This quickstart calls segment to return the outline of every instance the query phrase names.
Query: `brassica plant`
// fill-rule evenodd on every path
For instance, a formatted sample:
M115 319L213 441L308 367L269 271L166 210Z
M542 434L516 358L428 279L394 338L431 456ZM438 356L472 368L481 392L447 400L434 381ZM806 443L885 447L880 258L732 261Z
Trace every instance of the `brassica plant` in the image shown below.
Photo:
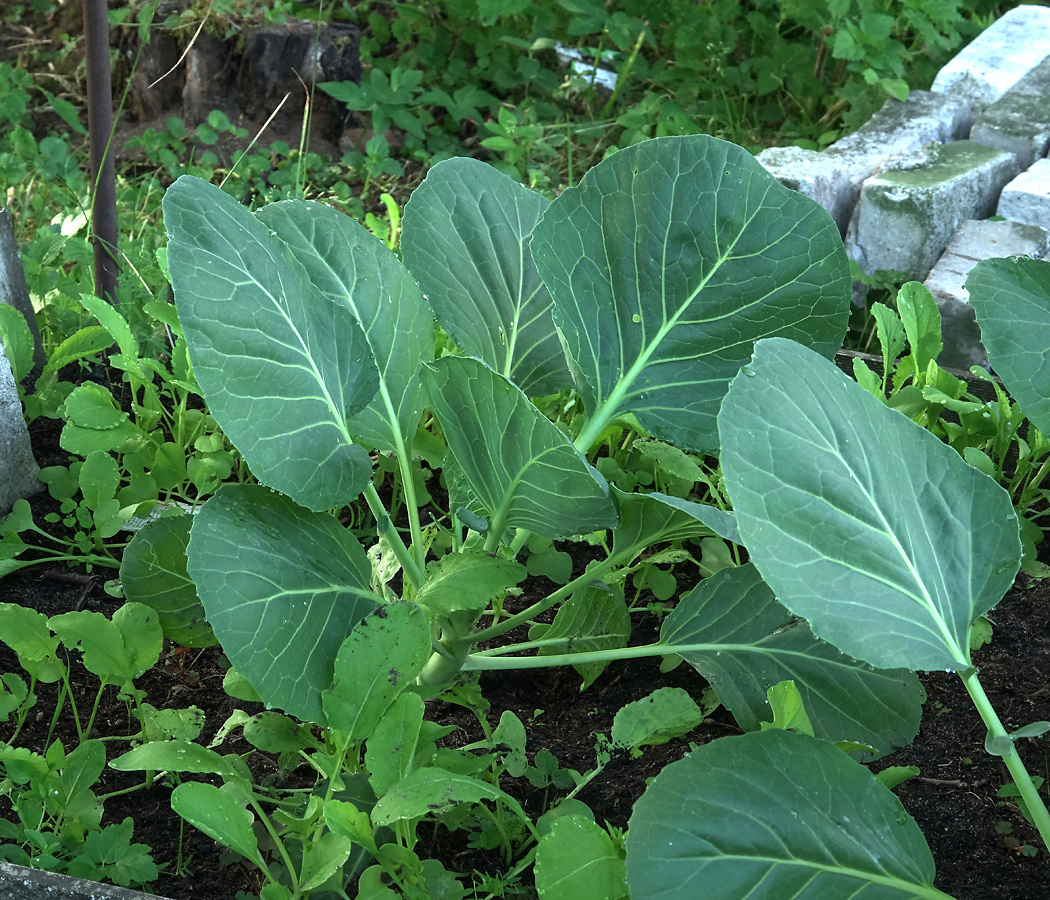
M1050 817L1015 749L1015 740L1045 734L1050 723L1034 722L1008 733L985 694L970 655L970 628L1012 585L1022 557L1018 521L1007 492L936 437L884 403L813 352L790 340L759 340L753 358L733 381L720 411L721 461L741 536L756 570L787 608L806 620L815 634L851 656L874 666L958 672L987 728L986 750L1003 758L1044 841L1050 847ZM690 896L694 885L718 880L724 897L855 896L945 898L933 885L933 860L921 833L889 790L845 755L808 737L780 731L753 733L713 742L665 769L635 807L628 840L627 873L634 900ZM721 607L733 601L740 591L728 580L712 589Z
M608 428L621 425L688 450L718 450L718 412L728 386L761 338L795 339L827 358L841 345L850 303L848 266L838 231L824 209L778 183L741 148L706 136L652 140L612 155L551 203L474 159L453 159L435 166L405 208L403 261L344 214L314 202L284 201L250 212L228 194L196 178L180 177L164 197L170 271L193 372L216 420L262 484L228 484L160 540L153 525L130 546L122 576L129 598L164 592L174 607L196 592L226 656L266 704L327 728L337 760L344 759L390 716L404 716L403 693L438 691L466 671L555 665L600 666L616 658L679 654L706 676L745 730L759 729L770 686L794 680L817 737L843 742L862 755L880 755L911 740L917 729L922 690L901 660L881 669L840 653L787 610L751 568L732 569L688 592L665 622L659 642L627 647L630 628L622 582L642 553L675 541L711 536L741 542L733 514L689 499L611 488L591 463ZM528 573L517 557L529 541L587 538L605 553L559 588L509 615L503 602ZM402 816L394 799L402 781L413 786L409 819L426 807L425 782L439 789L444 777L409 765L376 803L386 825ZM450 515L430 523L421 516L422 456L443 473ZM376 541L367 547L332 514L363 496L377 521ZM476 649L554 607L554 622L529 642ZM376 468L394 469L406 518L393 521L376 488ZM572 416L544 416L542 398L557 391ZM435 357L435 318L460 351ZM416 715L397 726L411 745L422 723Z

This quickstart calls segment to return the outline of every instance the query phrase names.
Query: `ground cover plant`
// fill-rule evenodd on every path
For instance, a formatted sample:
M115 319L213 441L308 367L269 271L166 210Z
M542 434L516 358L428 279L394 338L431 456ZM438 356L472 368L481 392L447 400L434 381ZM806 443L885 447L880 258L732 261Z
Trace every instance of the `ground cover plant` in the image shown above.
M503 857L502 883L479 882L494 895L529 884L545 897L671 893L729 860L742 879L763 870L776 897L786 873L805 869L819 882L878 885L900 896L937 896L926 845L891 795L846 756L877 757L914 736L921 694L905 657L888 672L840 655L816 611L796 619L767 586L786 577L761 555L768 533L753 523L744 567L732 483L711 455L728 432L715 421L723 393L756 339L785 334L834 352L848 312L845 263L817 209L778 188L737 148L706 138L642 145L608 160L552 203L473 160L450 159L433 168L400 217L388 194L389 220L370 219L383 244L330 208L298 201L257 204L300 193L307 155L278 150L251 163L253 213L239 205L246 182L176 181L166 200L177 307L165 301L160 232L143 241L144 274L131 301L112 311L39 266L56 322L74 323L41 391L26 396L27 408L62 414L76 392L82 417L68 416L62 444L82 457L51 479L57 524L73 528L72 555L120 568L123 594L150 605L166 635L184 648L220 641L234 664L227 691L284 711L234 712L206 749L192 713L145 708L122 675L136 748L115 764L127 771L165 771L178 812L260 869L262 895L461 896L471 880L421 851L424 831L461 829ZM571 664L589 685L612 660L683 657L717 689L701 698L665 688L623 708L598 741L595 767L572 772L526 743L529 725L511 713L490 724L476 672ZM880 321L890 364L903 329L910 351L880 384L857 368L863 388L948 440L971 463L1002 477L1003 445L1020 443L1039 461L1039 434L1008 399L995 410L966 396L937 367L928 297L911 286L898 299L901 322ZM149 880L149 866L127 827L97 838L90 797L76 799L91 814L35 822L37 793L70 779L63 749L49 741L5 788L20 800L16 842L83 872L133 883ZM795 847L796 868L729 844L763 839L728 817L711 837L722 857L697 854L683 876L659 855L668 818L693 821L681 798L719 805L711 779L759 778L765 815L803 813L821 840ZM597 820L577 796L607 767L687 732L722 702L747 735L706 746L656 780L626 834ZM609 124L589 150L518 114L498 114L483 142L502 172L547 188L660 125L666 108L637 132ZM932 610L950 626L952 662L969 680L970 631L1010 573L1008 527L995 585ZM102 543L156 498L200 503L236 469L239 476L190 518L172 510L122 551ZM116 340L114 393L59 380L59 360L89 359ZM429 710L448 701L471 709L483 739L452 751ZM423 142L403 146L427 163L460 148L433 125L411 100L390 122L422 123ZM805 353L783 366L755 360L782 388L838 387ZM844 792L806 809L791 791L814 792L805 779L785 786L770 760L848 783ZM988 749L1007 758L1029 814L1040 807L1012 757L1014 739L1039 734L1039 722L991 736ZM516 777L570 794L540 815L526 813L507 784ZM21 723L32 707L35 650L24 655L30 684L8 672L4 703ZM384 86L419 87L410 51L359 105L382 117ZM28 508L21 505L2 527L10 569L27 562ZM649 47L643 30L616 64L624 83L644 84ZM273 754L296 786L260 776L243 764L246 746ZM33 620L34 648L80 640L57 618ZM396 167L376 135L363 176L389 186ZM1022 515L1038 514L1041 462L1012 493ZM227 315L232 286L237 298L275 312L274 328ZM631 639L647 596L664 621L656 640ZM100 748L78 729L84 749L70 754L86 789ZM141 193L142 209L156 210L162 186L187 168L169 158L164 177ZM487 100L444 86L467 124ZM26 368L25 337L12 318L4 341ZM595 54L626 24L603 13ZM102 631L120 645L134 602ZM976 482L974 495L1008 517L1008 508ZM223 250L219 220L247 239ZM230 602L235 590L251 600L255 624ZM39 167L35 149L22 139L15 157ZM284 639L295 616L314 632ZM599 98L603 115L633 92ZM536 574L551 576L553 588L529 590ZM179 153L177 123L161 149ZM493 21L512 30L520 23L506 10ZM590 563L573 571L566 547ZM690 112L669 130L698 127ZM841 534L818 535L836 552ZM68 150L48 144L69 169ZM738 811L749 797L729 792Z

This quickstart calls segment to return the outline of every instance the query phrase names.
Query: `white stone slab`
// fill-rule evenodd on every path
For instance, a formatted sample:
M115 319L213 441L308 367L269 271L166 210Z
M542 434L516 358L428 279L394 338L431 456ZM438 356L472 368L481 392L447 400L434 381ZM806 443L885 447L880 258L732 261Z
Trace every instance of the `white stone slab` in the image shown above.
M946 142L966 137L973 121L969 103L945 95L913 90L907 101L888 100L870 120L856 132L834 143L823 153L795 147L773 148L762 151L757 158L780 182L811 197L828 210L844 235L863 183L888 161L909 154L932 142Z
M1050 229L1050 159L1043 158L1038 160L1004 187L1000 197L996 215L1015 221Z
M976 118L970 139L979 143L1014 152L1022 169L1027 168L1038 158L1045 156L1050 142L1050 57L1033 69L999 99L988 107Z
M909 279L924 280L949 241L965 220L990 216L1003 187L1017 172L1016 161L1012 154L967 141L957 141L946 144L935 144L910 159L901 161L866 182L846 236L846 250L866 274L872 275L881 270L902 272Z
M797 147L767 148L757 155L757 159L780 183L813 199L827 210L838 225L840 233L844 234L852 212L851 187L848 168L843 160L832 158L818 152Z
M937 301L942 320L942 337L944 348L938 361L943 365L965 371L975 365L988 367L987 354L981 342L980 330L964 283L972 268L984 259L1025 255L1035 258L1042 257L1050 248L1050 231L1036 226L1010 221L968 220L957 232L924 283Z
M6 515L11 509L15 501L27 497L40 490L42 486L37 477L39 469L33 456L20 400L6 353L0 342L0 515Z
M1050 54L1050 8L1025 4L1010 10L975 39L940 70L933 83L932 90L971 101L977 109L996 101Z

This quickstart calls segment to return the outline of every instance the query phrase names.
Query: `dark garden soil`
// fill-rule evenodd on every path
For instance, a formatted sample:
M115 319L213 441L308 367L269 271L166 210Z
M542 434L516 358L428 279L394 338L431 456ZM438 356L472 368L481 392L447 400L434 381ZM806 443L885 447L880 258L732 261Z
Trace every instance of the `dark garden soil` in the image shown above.
M1013 803L999 799L995 792L1010 779L1000 760L984 753L984 729L958 677L938 671L922 677L928 696L917 741L873 765L916 765L922 773L897 787L897 795L922 828L937 863L937 887L961 900L1034 900L1048 895L1050 864L1036 834ZM505 708L514 711L529 729L529 757L542 748L553 752L561 767L587 772L595 763L595 733L609 734L614 714L624 705L662 686L679 686L699 698L706 682L686 664L662 675L657 659L615 663L584 693L571 669L484 674L481 683L494 725ZM188 825L182 825L169 807L171 785L159 784L106 800L104 824L134 817L134 840L148 844L164 872L151 889L173 900L232 900L238 891L258 892L258 874ZM1035 582L1024 575L992 614L995 624L994 641L974 654L987 692L1008 728L1050 717L1050 581ZM208 721L200 740L206 744L235 708L257 713L261 707L232 699L221 690L225 661L218 648L180 652L169 645L158 664L137 683L156 708L200 707ZM648 749L639 760L616 761L579 795L601 820L624 829L647 780L696 744L740 732L731 718L721 709L686 738ZM51 615L79 608L111 614L121 603L101 590L112 570L97 570L89 580L84 570L32 567L0 581L0 601L18 603ZM468 848L465 833L423 829L419 856L440 858L450 871L500 873L504 868L499 858ZM126 735L138 730L126 704L109 688L93 735ZM43 753L54 699L53 686L40 686L39 703L17 742ZM459 727L447 740L454 746L481 738L472 715L459 707L431 702L429 717ZM58 429L39 419L32 430L38 459L44 466L66 461L54 444ZM1025 741L1020 750L1031 773L1050 775L1050 738ZM536 817L553 799L521 779L503 784ZM141 781L141 774L106 771L97 793L116 791ZM90 709L98 683L75 665L83 680L75 682L79 709ZM258 779L274 773L277 767L261 753L250 758ZM636 641L648 641L659 624L651 618L638 624ZM57 733L69 750L77 741L67 715ZM16 658L0 643L0 672L17 670ZM252 749L241 738L229 739L220 748L225 752L247 753ZM46 494L33 499L38 523L51 503ZM111 760L126 748L121 742L110 744ZM1034 858L1021 851L1026 846L1041 848ZM0 725L0 740L11 730Z

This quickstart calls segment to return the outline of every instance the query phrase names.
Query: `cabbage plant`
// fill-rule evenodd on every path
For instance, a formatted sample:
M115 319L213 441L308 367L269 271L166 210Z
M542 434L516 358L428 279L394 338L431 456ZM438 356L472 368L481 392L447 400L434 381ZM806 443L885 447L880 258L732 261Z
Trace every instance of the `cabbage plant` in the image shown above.
M406 205L400 259L350 218L317 202L283 201L251 212L221 189L186 175L169 187L164 200L170 273L193 373L213 415L261 484L226 484L191 517L144 531L129 547L122 576L128 597L160 596L192 620L195 594L235 671L267 705L326 728L338 759L347 758L380 727L411 747L420 734L421 714L405 717L405 692L432 696L469 671L573 664L591 680L610 659L678 654L709 679L746 732L762 728L769 687L794 680L817 738L846 742L859 756L878 756L910 741L917 729L922 690L902 659L879 667L839 651L788 610L750 565L705 581L684 595L652 645L628 646L630 624L622 583L641 555L672 542L714 536L740 543L735 515L708 504L611 487L591 463L604 434L619 423L689 451L719 450L719 410L728 387L761 338L794 339L825 359L840 347L850 307L849 269L838 230L823 208L778 183L742 148L705 136L652 140L611 155L551 203L476 160L454 159L436 165ZM562 586L510 615L503 602L528 575L519 553L533 535L546 540L592 539L605 553ZM422 456L443 473L451 516L435 524L419 515ZM374 543L362 542L332 514L361 497L377 522ZM377 468L395 471L407 519L395 523L375 486ZM553 624L524 643L478 649L552 608ZM536 403L556 391L575 416L555 423ZM441 783L404 758L388 794L402 781ZM435 354L435 322L461 352Z
M970 628L1011 588L1022 558L1018 521L1008 493L941 441L847 377L832 364L795 342L777 338L758 341L752 359L734 379L720 410L721 461L741 538L757 571L786 607L807 621L815 635L871 666L957 671L987 728L986 751L1003 759L1045 844L1050 845L1050 815L1016 751L1014 742L1050 731L1049 722L1034 722L1008 733L985 694L970 655ZM761 732L712 742L664 769L634 808L628 840L627 875L634 900L696 896L697 884L722 884L720 896L738 898L815 897L944 898L933 885L934 862L921 832L889 789L841 752L799 733ZM1011 334L1022 335L1024 317L993 308L990 296L975 302L984 322L1010 321ZM729 581L712 587L723 606L737 594ZM1031 266L997 261L987 268L1017 272ZM987 333L990 357L998 368L995 326ZM1043 292L1040 304L1045 328L1050 292ZM1047 384L1045 374L1028 365L1036 383ZM1005 380L1018 360L1003 358Z

